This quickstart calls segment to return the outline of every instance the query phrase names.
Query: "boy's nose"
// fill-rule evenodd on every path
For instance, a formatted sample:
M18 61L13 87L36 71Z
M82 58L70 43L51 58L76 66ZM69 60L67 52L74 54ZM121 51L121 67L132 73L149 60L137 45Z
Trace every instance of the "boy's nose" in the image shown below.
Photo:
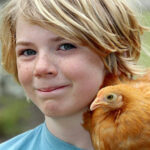
M47 54L43 54L45 55L37 56L37 58L35 62L34 70L33 73L34 71L34 76L39 77L37 78L41 77L52 76L56 76L58 72L57 71L56 67L54 63L54 58L51 57L50 59L49 56Z

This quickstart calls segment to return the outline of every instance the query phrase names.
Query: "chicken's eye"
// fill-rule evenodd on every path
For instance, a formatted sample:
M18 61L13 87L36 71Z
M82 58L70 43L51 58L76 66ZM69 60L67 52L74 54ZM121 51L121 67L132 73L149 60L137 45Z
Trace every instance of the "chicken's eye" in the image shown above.
M110 102L111 100L111 102L117 99L117 95L113 93L111 93L106 96L106 100Z

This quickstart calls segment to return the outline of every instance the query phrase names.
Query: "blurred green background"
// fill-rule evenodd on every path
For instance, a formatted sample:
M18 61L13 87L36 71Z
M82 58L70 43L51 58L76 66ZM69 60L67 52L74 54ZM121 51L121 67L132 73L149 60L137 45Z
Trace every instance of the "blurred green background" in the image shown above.
M30 103L24 98L20 98L13 96L9 96L3 95L5 96L0 96L0 143L20 133L33 128L39 124L44 121L44 119L42 113L37 109L35 105L33 105L30 101Z
M143 48L140 59L139 60L139 64L141 64L147 67L150 67L150 38L150 32L145 32L143 36L142 37L142 50ZM142 24L144 24L146 26L150 27L150 11L145 11L144 13L143 11L143 15ZM145 52L146 50L147 52ZM148 53L149 53L148 55L147 53Z
M25 97L16 97L11 95L5 94L2 95L4 96L0 96L0 142L1 142L14 136L18 134L34 127L41 123L44 120L42 115L40 111L30 102L31 103L28 103ZM150 52L150 33L148 32L142 36L142 49L145 50L149 50L149 54ZM150 65L150 54L149 57L144 53L142 51L141 56L139 62L139 64L141 64L147 67L149 67ZM147 26L150 26L150 13L149 11L145 11L141 23ZM1 84L3 84L3 82L0 83ZM7 90L7 89L8 88L4 89Z

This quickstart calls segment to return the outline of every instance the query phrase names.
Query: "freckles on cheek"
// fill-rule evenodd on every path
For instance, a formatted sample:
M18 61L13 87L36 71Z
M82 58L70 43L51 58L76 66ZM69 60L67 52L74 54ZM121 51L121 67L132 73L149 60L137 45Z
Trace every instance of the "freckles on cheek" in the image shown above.
M21 84L23 84L29 82L30 82L30 78L32 77L32 73L27 65L26 66L18 65L18 69L17 67L18 71L18 77Z
M71 76L82 75L84 71L85 72L87 69L86 61L85 63L83 59L83 58L75 60L77 59L75 58L71 58L73 59L64 63L66 64L61 63L64 64L62 66L63 70L67 75L68 73L70 77L71 74Z
M79 65L73 65L70 67L71 66L67 67L66 65L65 69L68 71L65 71L65 74L69 76L67 77L70 78L74 80L78 80L79 79L84 78L84 74L85 72L84 68Z

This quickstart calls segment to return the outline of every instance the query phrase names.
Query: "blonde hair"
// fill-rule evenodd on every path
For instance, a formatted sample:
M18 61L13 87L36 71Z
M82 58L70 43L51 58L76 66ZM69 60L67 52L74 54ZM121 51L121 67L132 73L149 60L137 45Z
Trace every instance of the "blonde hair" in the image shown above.
M54 32L60 36L64 38L79 44L87 46L99 54L109 72L116 74L119 71L126 75L142 74L142 70L136 64L140 54L141 48L140 36L143 32L144 28L138 22L133 13L123 1L124 0L57 0L10 0L10 1L1 12L2 15L1 20L1 27L0 25L2 48L2 61L3 67L17 79L18 79L16 62L15 49L16 43L15 39L16 31L15 32L16 25L16 21L19 15L23 16L28 22L38 25Z

